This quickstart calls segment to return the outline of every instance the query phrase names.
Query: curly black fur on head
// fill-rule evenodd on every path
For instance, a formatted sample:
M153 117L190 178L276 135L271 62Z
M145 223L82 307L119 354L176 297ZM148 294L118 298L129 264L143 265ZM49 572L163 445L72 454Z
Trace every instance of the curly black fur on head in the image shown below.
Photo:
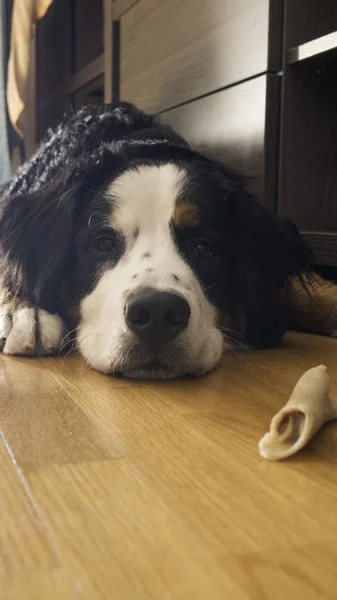
M140 129L151 128L156 122L156 118L139 111L135 111L132 105L125 103L119 103L115 105L109 105L84 107L80 110L66 123L60 124L55 131L49 130L45 138L40 145L38 150L32 159L21 167L19 173L13 180L9 189L10 194L27 192L39 189L53 177L58 175L61 169L68 169L71 162L77 160L83 156L89 155L105 143L120 140L131 131Z
M186 194L194 201L200 203L199 211L207 226L215 230L221 260L218 269L203 275L208 298L222 312L231 312L234 319L239 313L245 316L247 341L255 347L271 346L278 342L287 327L287 309L280 301L280 292L286 290L290 277L301 277L308 267L306 250L295 227L265 209L247 193L244 179L232 170L190 150L186 142L168 127L161 125L155 117L145 114L125 102L114 106L90 107L82 109L65 124L50 132L31 161L24 165L4 193L1 205L0 228L0 242L3 280L10 293L19 295L52 312L57 311L66 316L74 296L83 297L86 291L76 274L80 260L75 242L83 217L96 194L103 196L107 185L123 172L146 165L173 164L187 172Z

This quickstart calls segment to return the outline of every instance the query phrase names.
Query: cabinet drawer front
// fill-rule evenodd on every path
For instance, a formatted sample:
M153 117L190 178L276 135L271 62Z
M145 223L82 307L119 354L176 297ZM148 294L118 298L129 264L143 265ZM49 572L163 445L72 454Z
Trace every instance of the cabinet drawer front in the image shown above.
M192 102L181 107L164 112L161 116L162 122L169 124L188 141L193 148L205 153L239 170L246 175L254 178L251 188L263 201L264 195L265 149L265 124L267 77L262 76L252 80Z
M268 56L268 34L269 0L185 0L139 0L121 19L121 99L136 103L140 107L148 111L157 112L266 71Z

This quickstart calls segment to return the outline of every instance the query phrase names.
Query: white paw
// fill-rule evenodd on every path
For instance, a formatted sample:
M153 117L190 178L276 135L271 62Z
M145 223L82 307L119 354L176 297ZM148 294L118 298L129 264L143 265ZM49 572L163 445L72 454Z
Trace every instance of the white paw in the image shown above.
M36 309L29 307L23 307L13 311L12 313L5 313L0 316L0 340L2 343L2 352L6 354L23 355L39 355L52 354L58 351L62 340L66 333L66 328L61 318L56 314L51 314L41 309Z

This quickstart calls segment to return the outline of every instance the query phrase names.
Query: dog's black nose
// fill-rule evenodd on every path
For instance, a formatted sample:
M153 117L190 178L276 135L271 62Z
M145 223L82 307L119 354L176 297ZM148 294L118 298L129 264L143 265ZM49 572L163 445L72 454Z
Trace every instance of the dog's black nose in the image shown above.
M143 340L149 342L167 342L173 339L182 331L187 327L191 312L190 307L186 300L178 295L166 292L152 291L143 292L133 295L127 302L125 308L125 319L129 329L135 333Z

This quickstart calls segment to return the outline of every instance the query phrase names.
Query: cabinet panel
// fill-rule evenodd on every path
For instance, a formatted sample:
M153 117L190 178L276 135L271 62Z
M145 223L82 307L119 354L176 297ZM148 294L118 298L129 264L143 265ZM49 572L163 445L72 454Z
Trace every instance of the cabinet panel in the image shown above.
M299 45L337 30L337 0L286 0L286 10L285 33L286 47L291 47Z
M97 1L89 0L74 0L74 49L75 53L74 60L74 70L77 72L100 54L103 50L103 4L102 0Z
M38 108L45 103L45 99L57 88L65 83L68 79L71 73L71 25L72 21L71 16L71 2L68 0L54 0L46 14L36 25L36 84L37 106Z
M157 112L266 71L268 64L268 38L269 0L176 0L140 0L121 19L121 99L133 102L145 110Z
M261 200L270 205L274 205L274 198L265 197L265 118L267 106L267 75L252 80L192 102L181 107L164 112L161 116L162 121L169 124L189 142L192 147L236 168L252 178L251 187Z
M294 221L302 231L321 232L337 232L337 111L336 107L337 89L336 66L326 64L321 70L314 64L305 63L290 67L285 74L283 122L282 126L281 175L280 213Z

